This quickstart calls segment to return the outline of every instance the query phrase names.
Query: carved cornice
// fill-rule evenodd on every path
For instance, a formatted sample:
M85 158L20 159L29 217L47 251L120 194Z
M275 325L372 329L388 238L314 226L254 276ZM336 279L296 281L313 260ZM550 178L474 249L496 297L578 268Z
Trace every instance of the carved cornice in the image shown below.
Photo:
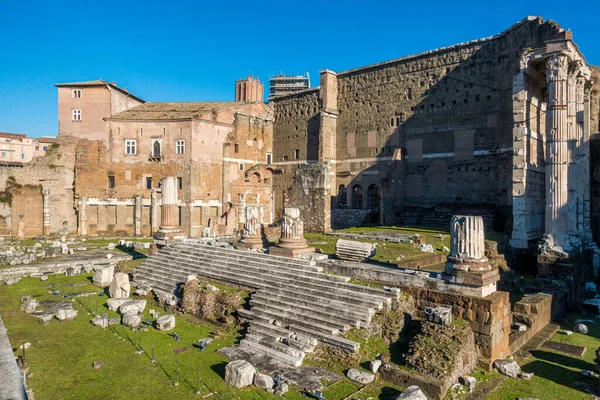
M547 80L550 81L566 80L568 77L569 58L565 54L561 53L555 53L551 55L546 59L547 76Z

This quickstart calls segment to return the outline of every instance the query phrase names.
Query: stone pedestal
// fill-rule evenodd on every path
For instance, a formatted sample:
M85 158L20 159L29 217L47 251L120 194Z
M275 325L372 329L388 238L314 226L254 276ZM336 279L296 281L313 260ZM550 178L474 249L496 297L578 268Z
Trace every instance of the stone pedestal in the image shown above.
M447 258L445 273L447 279L457 284L461 284L469 286L477 286L486 288L486 293L490 294L496 291L496 283L500 278L499 272L497 268L493 268L489 265L488 260L485 256L485 247L484 226L482 217L476 216L453 216L451 220L450 229L450 253Z
M252 206L245 208L245 219L242 237L239 246L240 247L248 249L256 249L268 247L268 242L264 236L262 230L262 223L260 219L260 213L258 207Z
M160 247L166 245L171 240L184 238L185 236L182 232L179 226L179 210L177 188L177 181L176 177L165 177L162 181L162 194L161 217L161 223L158 231L153 235L156 244Z
M314 247L309 247L303 235L303 222L300 216L300 212L298 208L288 208L283 209L283 217L281 223L281 236L278 245L269 249L269 254L291 257L297 257L304 253L314 253L315 249Z

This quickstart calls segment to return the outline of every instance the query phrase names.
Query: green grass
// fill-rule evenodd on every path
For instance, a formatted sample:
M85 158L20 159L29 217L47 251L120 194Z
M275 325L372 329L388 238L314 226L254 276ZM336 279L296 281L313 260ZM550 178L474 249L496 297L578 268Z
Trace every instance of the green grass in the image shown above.
M553 399L586 400L592 398L583 388L574 383L582 381L598 388L598 378L585 377L580 373L584 369L594 371L595 350L600 346L600 322L595 318L596 324L586 324L589 330L589 335L575 334L568 336L557 332L551 340L559 342L586 347L587 349L583 357L560 353L541 348L534 351L532 356L521 367L523 372L534 372L535 376L529 381L508 378L497 391L485 398L495 400L512 400L519 397L530 397L542 399ZM574 320L578 318L588 319L578 315L571 315L561 324L561 328L572 330L574 325Z

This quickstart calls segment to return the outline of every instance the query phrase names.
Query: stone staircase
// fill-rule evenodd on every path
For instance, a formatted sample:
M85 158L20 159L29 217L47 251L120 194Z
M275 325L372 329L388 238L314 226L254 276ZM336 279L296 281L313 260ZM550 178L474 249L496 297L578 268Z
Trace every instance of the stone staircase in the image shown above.
M399 294L374 288L348 283L349 277L327 274L313 262L213 246L190 241L179 243L172 247L164 247L157 256L147 259L134 273L134 280L138 285L171 293L175 292L177 285L184 283L188 275L192 274L204 279L254 291L250 298L250 310L238 309L238 317L249 322L247 334L238 345L248 351L265 356L288 365L300 366L305 356L319 343L352 352L359 351L359 344L338 336L354 327L366 327L377 310L390 306Z

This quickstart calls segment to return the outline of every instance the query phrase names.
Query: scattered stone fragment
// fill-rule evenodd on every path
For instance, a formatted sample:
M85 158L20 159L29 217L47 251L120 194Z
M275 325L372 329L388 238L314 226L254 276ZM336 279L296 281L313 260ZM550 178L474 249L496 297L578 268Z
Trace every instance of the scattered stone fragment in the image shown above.
M512 326L512 327L514 330L522 332L527 331L527 325L526 325L522 323L514 322Z
M57 312L55 316L59 321L69 321L74 319L77 315L77 310L76 310L72 308L62 308L57 311Z
M197 286L198 284L198 280L196 276L194 275L188 275L186 279L186 286Z
M92 365L94 370L99 370L104 364L103 362L99 361L92 363Z
M212 291L219 291L219 289L215 286L211 284L207 284L206 287L207 290Z
M138 327L141 323L141 316L137 314L132 312L133 313L127 313L123 314L122 319L123 326L124 325L130 327Z
M199 340L198 339L198 343L204 347L205 347L213 341L213 338L204 338Z
M573 334L573 332L569 330L563 330L560 332L568 336Z
M50 323L54 316L53 314L43 314L39 316L38 317L38 321L39 323L44 325Z
M115 243L109 243L107 246L107 250L114 250L116 246Z
M77 276L81 274L81 268L76 266L69 266L71 267L67 267L65 274L65 275L70 277L75 276Z
M147 290L142 289L138 289L134 292L139 296L147 296L148 294Z
M31 347L31 343L27 342L25 343L24 343L18 348L23 349L27 349Z
M396 398L396 400L428 400L424 393L422 391L418 386L414 385L409 387L401 394L401 395Z
M24 311L27 313L32 313L36 311L37 305L38 305L37 300L33 299L26 303Z
M97 315L90 320L91 324L95 326L98 326L102 328L105 328L109 326L109 320L107 314L99 314L101 315Z
M40 278L41 281L46 281L48 280L48 276L46 275L42 275Z
M499 372L503 374L513 378L517 378L520 372L520 368L518 364L513 360L495 360L493 364L494 368Z
M122 304L132 301L128 298L109 298L107 301L108 310L111 311L117 311Z
M150 309L149 312L150 316L154 318L158 318L159 315L160 314L153 309Z
M433 322L444 325L450 325L452 322L452 307L436 307L434 308L430 307L426 307L425 312L425 320L428 321Z
M6 285L11 285L15 284L20 281L21 278L10 278L6 281Z
M434 253L434 250L433 245L429 244L419 244L418 247L419 250L423 252L430 253Z
M235 360L230 362L226 365L225 372L225 381L229 384L239 389L248 386L252 384L255 372L254 367L249 362L242 360Z
M381 366L382 362L381 360L373 360L375 361L371 361L369 365L370 367L371 372L376 373L378 373L377 372Z
M462 382L464 386L468 389L469 392L472 392L474 390L477 381L475 377L471 376L466 376L462 378Z
M176 306L177 304L177 300L173 299L166 299L165 302L166 305L169 306Z
M108 320L108 324L111 325L116 325L120 324L120 319L118 318L109 318Z
M279 382L275 388L275 395L278 396L282 396L287 393L289 389L289 385L287 383L283 382L280 383Z
M375 375L352 368L347 371L347 377L350 379L363 384L367 384L373 381L375 377Z
M588 329L586 325L582 324L576 324L574 327L574 331L586 335L588 334Z
M113 280L114 272L114 265L101 265L99 266L95 266L94 268L93 283L98 286L103 287L109 286Z
M111 283L109 287L109 293L111 298L128 298L130 294L130 289L129 276L124 273L120 272L115 274Z
M259 388L266 390L272 389L274 385L274 380L268 375L257 372L256 371L254 378L254 385L258 387Z
M446 246L442 246L442 251L445 252L449 253L450 251L450 249Z
M172 315L166 315L159 317L156 321L156 325L157 329L163 331L172 330L175 326L175 317Z
M533 372L528 372L530 373L521 373L517 376L520 378L526 380L531 380L533 378L534 374Z
M132 301L128 301L124 303L119 306L118 310L121 314L132 313L139 314L143 313L144 310L146 306L146 300L134 300Z

